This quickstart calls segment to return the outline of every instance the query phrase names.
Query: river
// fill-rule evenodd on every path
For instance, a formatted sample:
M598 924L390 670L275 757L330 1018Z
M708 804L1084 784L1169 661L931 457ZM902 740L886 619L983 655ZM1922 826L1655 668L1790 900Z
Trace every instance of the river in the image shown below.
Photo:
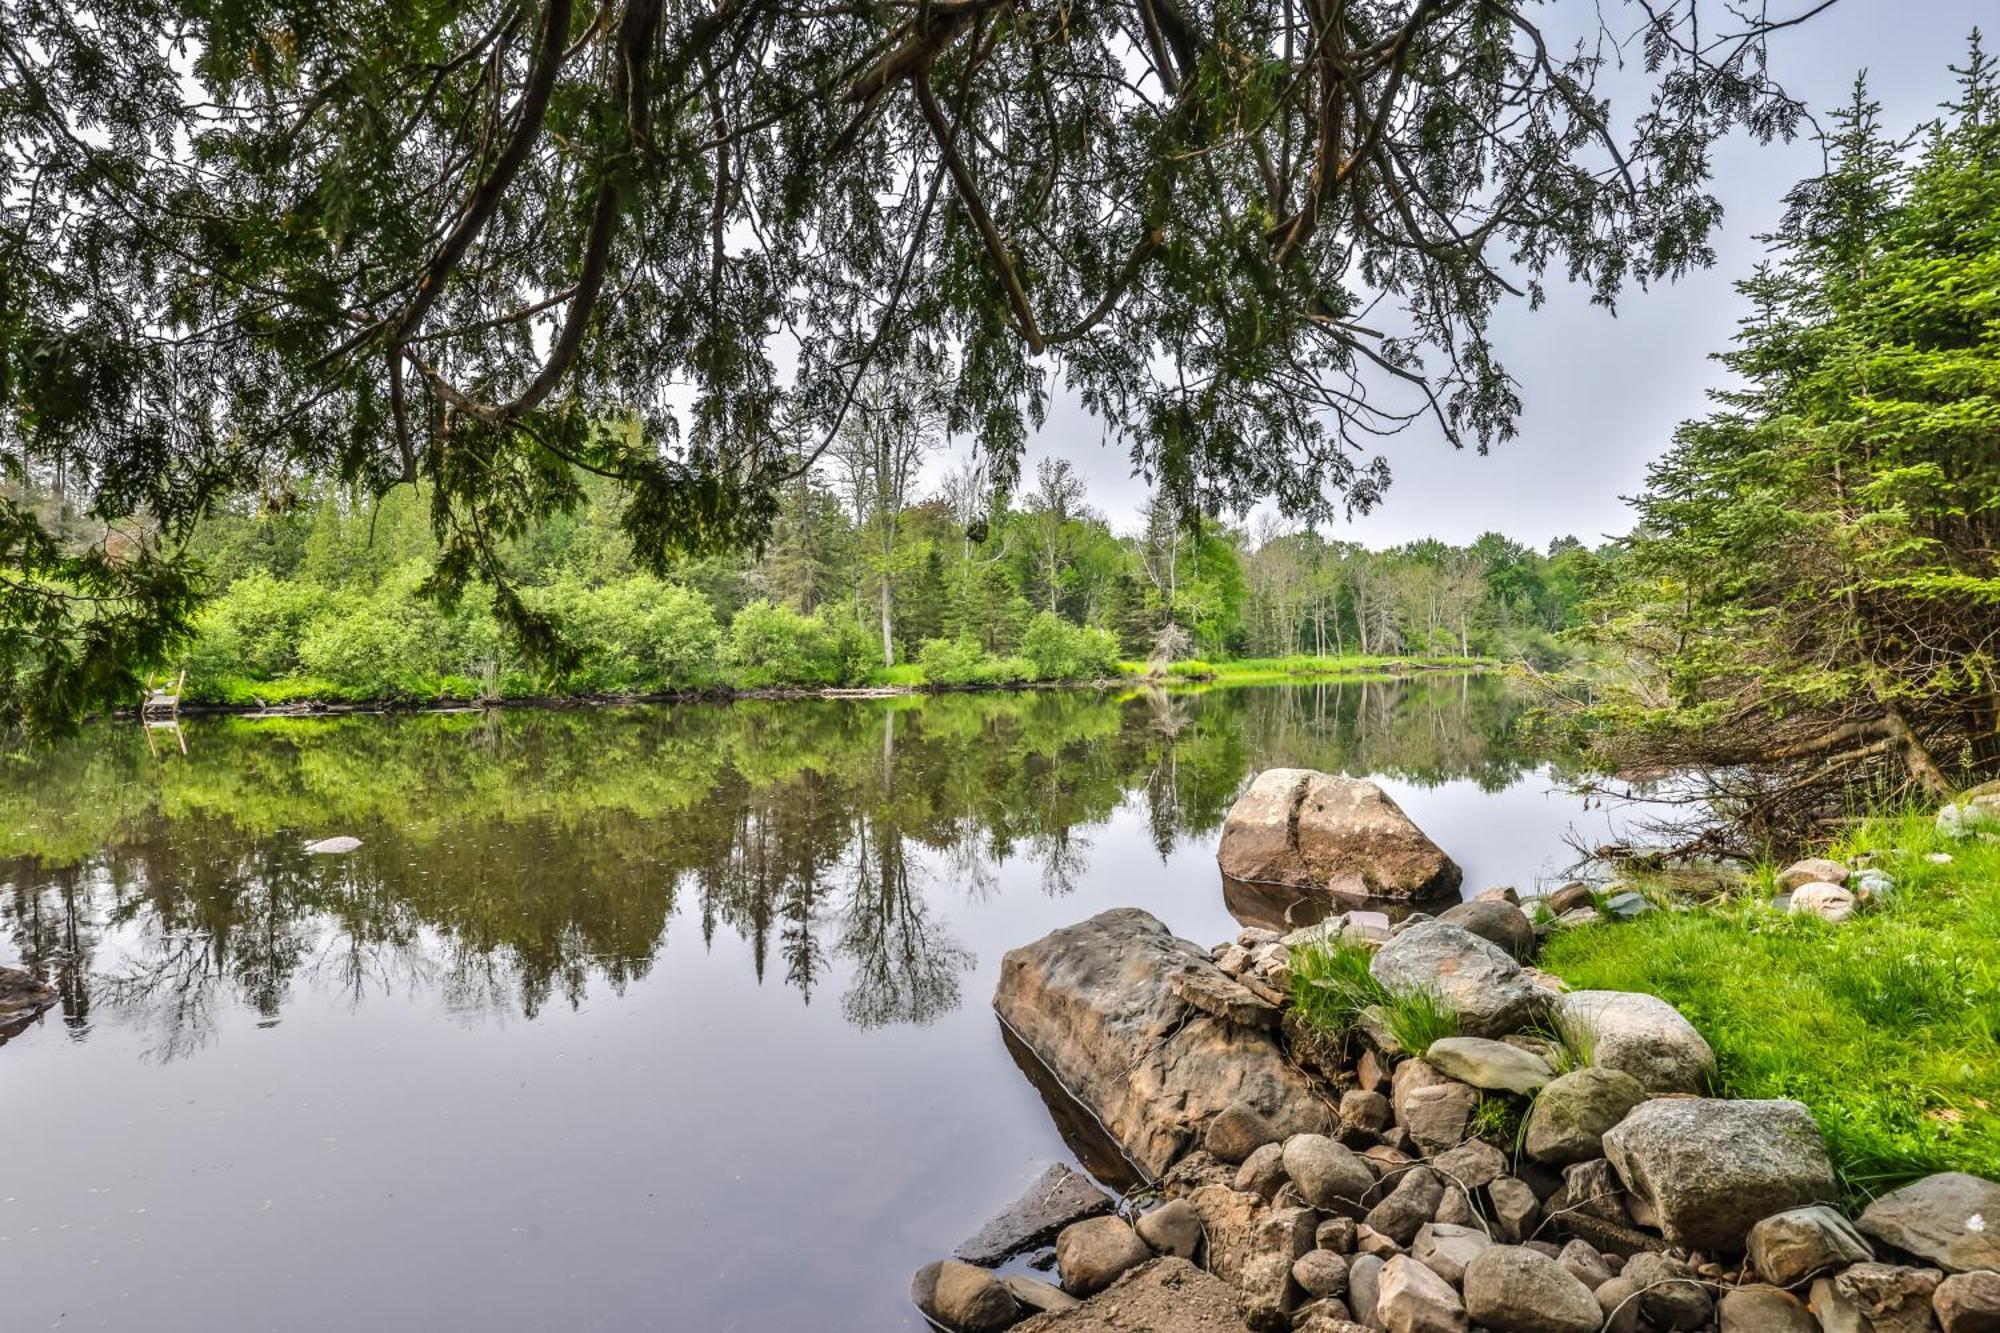
M8 1328L505 1328L873 1331L923 1327L904 1296L912 1270L949 1250L1052 1160L1073 1160L1041 1100L1008 1055L988 1003L1003 951L1109 906L1141 905L1204 945L1233 935L1213 857L1223 814L1253 772L1281 764L1373 775L1465 868L1467 889L1547 882L1572 858L1563 835L1607 827L1510 736L1521 702L1498 677L1423 679L1106 696L1077 692L315 719L189 721L180 735L113 723L0 768L0 962L30 966L60 988L62 1004L0 1048L0 1286ZM308 855L306 842L346 834L362 844L345 856Z

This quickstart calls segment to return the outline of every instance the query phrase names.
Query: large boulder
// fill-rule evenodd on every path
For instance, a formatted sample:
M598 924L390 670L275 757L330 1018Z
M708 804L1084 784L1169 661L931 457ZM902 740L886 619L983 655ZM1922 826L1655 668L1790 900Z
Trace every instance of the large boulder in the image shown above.
M1019 1198L991 1218L975 1235L960 1245L954 1254L960 1260L988 1267L996 1266L1015 1254L1053 1239L1062 1228L1073 1222L1112 1211L1115 1201L1084 1174L1058 1163L1049 1165Z
M1162 1258L1129 1272L1112 1285L1075 1308L1037 1315L1016 1327L1020 1333L1129 1333L1135 1329L1155 1330L1159 1333L1247 1333L1238 1311L1237 1294L1230 1286L1180 1258Z
M2000 1184L1966 1173L1942 1173L1927 1177L1877 1198L1858 1218L1859 1230L1896 1249L1912 1254L1951 1273L2000 1268Z
M1603 1156L1602 1135L1648 1097L1646 1089L1627 1072L1600 1066L1587 1066L1563 1075L1544 1086L1529 1110L1525 1128L1525 1150L1536 1161L1558 1166L1585 1161Z
M1063 928L1004 956L994 1003L1000 1017L1072 1096L1099 1121L1140 1169L1156 1178L1190 1147L1209 1120L1231 1105L1248 1106L1268 1120L1279 1136L1329 1129L1332 1118L1304 1074L1286 1058L1273 1033L1224 1021L1188 1002L1172 982L1177 972L1218 972L1202 948L1173 936L1161 922L1141 909L1118 909Z
M1459 867L1373 782L1301 769L1270 769L1258 775L1230 809L1217 856L1223 875L1235 881L1296 889L1322 904L1373 898L1407 899L1437 897L1456 893L1462 880Z
M1715 1056L1706 1041L1669 1002L1645 993L1585 990L1566 993L1554 999L1553 1018L1558 1028L1589 1048L1590 1064L1627 1072L1651 1093L1702 1093L1715 1070Z
M1739 1252L1753 1224L1772 1213L1837 1198L1836 1181L1821 1132L1806 1107L1794 1101L1663 1098L1644 1102L1602 1137L1607 1156L1628 1189L1651 1210L1670 1243L1712 1252Z
M1601 1312L1592 1290L1555 1260L1539 1251L1522 1246L1494 1245L1479 1251L1465 1267L1463 1283L1465 1309L1473 1322L1498 1333L1596 1333L1601 1323Z
M1370 965L1371 974L1393 995L1430 989L1456 1012L1462 1035L1498 1038L1537 1023L1547 1011L1549 994L1529 981L1515 960L1505 950L1463 928L1429 920L1406 929L1377 951Z

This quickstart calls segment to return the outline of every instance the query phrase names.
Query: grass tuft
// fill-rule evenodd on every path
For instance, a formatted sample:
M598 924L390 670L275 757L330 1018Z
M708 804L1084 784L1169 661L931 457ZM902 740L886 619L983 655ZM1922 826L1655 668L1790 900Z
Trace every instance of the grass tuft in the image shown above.
M1379 1022L1406 1052L1427 1053L1430 1046L1438 1040L1459 1035L1461 1030L1457 1010L1434 989L1424 987L1388 994L1372 1008L1371 1016Z
M1345 1036L1365 1012L1386 998L1386 992L1369 970L1373 952L1357 944L1337 938L1307 945L1291 951L1294 1004L1301 1017L1313 1026L1334 1036Z

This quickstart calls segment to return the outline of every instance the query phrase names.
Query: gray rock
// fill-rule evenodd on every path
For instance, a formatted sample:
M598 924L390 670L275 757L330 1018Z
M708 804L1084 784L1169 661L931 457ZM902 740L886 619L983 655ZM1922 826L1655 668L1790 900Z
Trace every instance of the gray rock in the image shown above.
M1432 1222L1419 1229L1411 1249L1412 1256L1455 1287L1462 1283L1467 1264L1480 1252L1492 1244L1491 1238L1483 1231L1471 1226Z
M1425 1053L1425 1060L1442 1073L1476 1088L1525 1094L1541 1089L1556 1076L1544 1058L1533 1052L1505 1042L1478 1037L1452 1037L1435 1041Z
M1649 1092L1702 1092L1714 1074L1714 1054L1704 1039L1669 1002L1643 993L1585 990L1564 994L1554 1001L1553 1019L1563 1030L1577 1034L1589 1046L1591 1064L1622 1071L1637 1079Z
M1428 1268L1406 1255L1399 1255L1386 1263L1381 1274L1377 1313L1387 1333L1464 1333L1468 1326L1466 1312L1457 1292Z
M1123 1218L1107 1216L1072 1223L1059 1234L1056 1244L1057 1265L1063 1289L1073 1295L1086 1296L1105 1288L1127 1271L1153 1258L1152 1252Z
M1430 1159L1431 1168L1450 1184L1469 1190L1482 1188L1506 1172L1507 1158L1498 1148L1482 1140L1471 1139L1457 1147Z
M1418 1148L1427 1153L1439 1153L1455 1147L1467 1137L1471 1118L1478 1102L1477 1092L1467 1085L1453 1081L1414 1089L1404 1102L1400 1122Z
M1886 900L1894 893L1895 883L1893 877L1880 869L1870 868L1859 873L1853 881L1852 890L1864 901L1876 902Z
M1388 1098L1379 1092L1361 1089L1351 1089L1342 1094L1339 1104L1339 1121L1343 1133L1378 1134L1393 1122L1393 1109Z
M1282 1012L1278 1006L1254 993L1241 980L1232 980L1220 962L1216 968L1176 970L1168 974L1169 985L1176 995L1192 1006L1227 1023L1273 1031L1280 1026Z
M1443 1198L1444 1186L1436 1174L1427 1167L1415 1165L1402 1174L1389 1194L1368 1211L1363 1221L1404 1248L1411 1244L1420 1228L1431 1220Z
M1816 882L1825 882L1840 887L1848 881L1850 870L1842 863L1825 858L1808 858L1793 863L1779 872L1777 879L1781 887L1788 890L1794 890L1805 884Z
M1952 1273L1983 1269L2000 1269L2000 1184L1964 1173L1942 1173L1927 1177L1877 1198L1858 1218L1859 1230L1886 1244L1918 1257Z
M1348 1266L1343 1256L1326 1249L1316 1247L1292 1262L1291 1276L1301 1289L1314 1298L1340 1297L1346 1292L1348 1279Z
M1823 1138L1806 1107L1794 1101L1669 1098L1644 1102L1603 1137L1606 1153L1626 1187L1656 1213L1660 1228L1671 1243L1712 1252L1737 1252L1754 1222L1774 1212L1838 1197L1836 1183Z
M352 836L342 835L319 840L306 844L304 850L310 855L336 855L348 853L358 849L362 845L361 840Z
M1255 1333L1287 1333L1290 1327L1290 1314L1299 1302L1300 1292L1291 1279L1293 1262L1278 1253L1264 1253L1253 1257L1238 1276L1235 1283L1239 1293L1239 1311L1245 1324Z
M1602 1315L1592 1291L1557 1262L1528 1247L1497 1245L1488 1247L1472 1258L1464 1272L1464 1305L1471 1320L1498 1333L1597 1333Z
M1508 901L1482 898L1458 904L1441 913L1437 919L1444 923L1458 926L1492 942L1518 960L1529 958L1535 949L1536 939L1532 924L1518 906Z
M1259 774L1231 808L1224 826L1217 859L1224 875L1235 880L1300 889L1322 901L1336 903L1357 898L1421 898L1457 892L1461 870L1371 781L1298 769L1271 769Z
M1615 1068L1588 1066L1557 1077L1539 1092L1526 1119L1524 1147L1533 1159L1557 1166L1603 1156L1602 1136L1648 1096L1645 1088L1630 1074Z
M1348 1304L1357 1322L1376 1330L1384 1330L1386 1326L1382 1321L1380 1313L1380 1290L1385 1261L1377 1256L1362 1254L1350 1259L1348 1274Z
M1713 1316L1713 1299L1708 1290L1685 1265L1663 1254L1643 1251L1628 1261L1620 1276L1640 1288L1639 1305L1643 1318L1658 1328L1666 1330L1692 1330L1704 1328Z
M1629 920L1653 911L1657 910L1654 904L1642 894L1637 892L1625 892L1606 899L1605 910L1617 918Z
M1361 1158L1336 1140L1321 1135L1303 1134L1287 1139L1282 1150L1283 1168L1306 1203L1316 1208L1357 1216L1361 1210L1363 1200L1375 1187L1376 1175Z
M1747 1234L1747 1252L1758 1274L1769 1284L1789 1288L1822 1270L1871 1260L1875 1257L1869 1245L1852 1224L1834 1208L1826 1205L1811 1205L1774 1214L1757 1222Z
M1830 923L1836 924L1849 920L1858 906L1856 896L1844 888L1826 883L1815 882L1802 885L1790 893L1786 910L1793 915L1809 914L1817 916Z
M1603 1316L1602 1333L1636 1333L1641 1315L1640 1304L1641 1289L1637 1283L1622 1276L1617 1276L1595 1289L1594 1296Z
M1286 1178L1282 1160L1283 1149L1281 1144L1273 1142L1262 1145L1245 1158L1234 1178L1235 1189L1256 1194L1268 1200L1284 1185Z
M1378 950L1370 965L1371 974L1393 995L1432 990L1456 1013L1462 1034L1497 1038L1536 1024L1547 1012L1548 994L1524 978L1518 963L1503 949L1459 927L1440 922L1427 922L1405 931Z
M1557 1261L1569 1272L1592 1291L1615 1276L1601 1254L1592 1246L1581 1240L1573 1239L1563 1246Z
M1202 1236L1201 1217L1185 1199L1174 1199L1140 1216L1135 1225L1136 1234L1156 1253L1191 1260L1196 1258Z
M1789 1293L1770 1286L1754 1284L1734 1289L1725 1294L1717 1304L1720 1333L1819 1333L1820 1325L1801 1301Z
M1169 976L1178 971L1217 971L1200 948L1173 936L1155 917L1134 908L1101 913L1004 955L994 1006L1002 1019L1148 1176L1159 1176L1193 1145L1200 1127L1231 1103L1246 1104L1270 1120L1280 1135L1327 1129L1330 1120L1307 1075L1293 1065L1272 1033L1213 1020L1176 993Z
M1354 1251L1357 1226L1356 1220L1348 1217L1334 1217L1320 1221L1315 1231L1315 1244L1317 1248L1325 1249L1344 1255L1350 1254Z
M1019 1322L1024 1312L1013 1294L989 1270L954 1260L942 1260L925 1266L916 1274L911 1286L911 1300L928 1318L960 1333L996 1333Z
M1503 1176L1488 1185L1488 1195L1494 1211L1496 1224L1501 1239L1514 1243L1520 1243L1532 1237L1540 1221L1541 1209L1540 1202L1533 1189L1526 1183L1512 1176Z
M1944 1276L1939 1271L1875 1263L1857 1264L1832 1277L1822 1277L1812 1283L1810 1304L1829 1333L1934 1333L1933 1300Z
M1246 1103L1234 1103L1225 1107L1210 1120L1204 1132L1203 1146L1210 1154L1226 1163L1243 1163L1256 1150L1266 1145L1279 1142L1284 1136L1273 1123L1253 1106Z
M1607 1160L1601 1158L1570 1165L1563 1170L1563 1189L1551 1205L1552 1214L1567 1218L1580 1215L1598 1218L1622 1226L1630 1225L1631 1219L1624 1187Z
M1933 1296L1933 1307L1944 1333L2000 1333L2000 1272L1982 1270L1951 1275L1940 1283Z
M1060 1312L1080 1307L1083 1303L1051 1283L1022 1274L1004 1274L999 1277L1001 1283L1021 1306L1029 1310L1041 1312Z
M1086 1176L1060 1163L1049 1165L1018 1198L988 1221L976 1234L957 1247L954 1257L976 1265L992 1267L1025 1250L1046 1243L1070 1223L1112 1211L1115 1201Z

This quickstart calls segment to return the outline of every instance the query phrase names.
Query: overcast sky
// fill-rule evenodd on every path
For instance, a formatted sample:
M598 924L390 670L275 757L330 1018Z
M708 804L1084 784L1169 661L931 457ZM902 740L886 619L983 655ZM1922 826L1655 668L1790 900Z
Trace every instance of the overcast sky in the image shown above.
M1647 462L1665 447L1676 422L1704 411L1706 393L1723 372L1708 356L1726 346L1744 309L1731 284L1750 269L1762 250L1752 238L1773 228L1790 185L1820 168L1820 147L1807 139L1762 147L1740 136L1718 148L1713 188L1727 209L1715 242L1717 266L1650 293L1627 292L1615 318L1558 285L1541 312L1508 306L1496 320L1494 336L1501 358L1519 382L1523 406L1518 437L1485 455L1451 449L1435 430L1414 426L1387 446L1395 478L1384 505L1328 534L1378 548L1429 535L1461 543L1492 529L1540 547L1561 534L1594 542L1629 528L1629 512L1620 499L1641 487ZM1841 0L1829 11L1772 39L1772 68L1786 88L1817 109L1846 100L1856 72L1865 68L1888 129L1899 133L1932 114L1952 89L1947 65L1962 63L1967 36L1983 15L1989 38L2000 37L1996 0ZM1073 403L1057 399L1022 472L1031 479L1034 460L1054 452L1070 457L1089 480L1091 501L1121 530L1130 530L1146 489L1131 473L1123 445L1104 442L1102 427Z

